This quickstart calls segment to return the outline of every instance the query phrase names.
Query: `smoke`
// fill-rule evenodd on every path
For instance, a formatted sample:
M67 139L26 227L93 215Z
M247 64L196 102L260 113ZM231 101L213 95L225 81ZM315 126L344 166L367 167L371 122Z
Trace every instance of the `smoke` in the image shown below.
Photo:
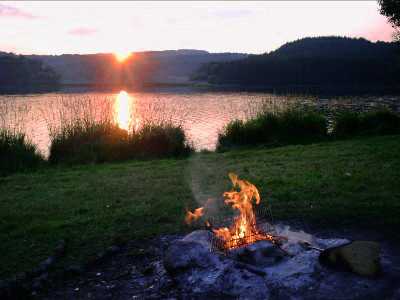
M207 154L202 153L191 156L186 171L186 179L189 187L191 188L192 194L196 201L198 207L189 206L190 211L194 211L195 208L202 207L204 208L204 217L208 217L215 226L220 225L229 226L227 219L230 220L234 213L235 213L231 206L226 204L223 195L224 192L232 189L232 184L227 171L213 160L209 160Z

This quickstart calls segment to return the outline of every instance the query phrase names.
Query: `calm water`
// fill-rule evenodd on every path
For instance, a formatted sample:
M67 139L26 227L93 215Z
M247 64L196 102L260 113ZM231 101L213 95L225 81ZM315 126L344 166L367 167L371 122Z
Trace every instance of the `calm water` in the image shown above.
M245 119L253 115L262 107L272 110L276 110L292 106L302 106L313 107L323 112L330 118L338 111L350 108L360 111L365 111L378 107L387 107L400 114L400 96L348 96L332 97L281 95L258 92L240 92L196 90L191 88L179 88L181 89L157 90L134 92L121 90L110 92L73 92L18 95L0 95L0 125L23 130L44 154L48 153L49 139L49 131L51 127L55 128L63 122L76 118L100 119L110 115L119 126L126 129L139 128L144 122L151 120L159 122L171 120L177 124L182 124L189 134L189 138L197 149L214 149L218 133L226 123L235 118Z

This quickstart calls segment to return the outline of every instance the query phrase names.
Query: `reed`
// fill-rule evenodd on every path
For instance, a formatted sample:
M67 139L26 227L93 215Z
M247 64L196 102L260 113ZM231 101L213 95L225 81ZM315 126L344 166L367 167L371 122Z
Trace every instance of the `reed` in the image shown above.
M337 115L334 119L332 135L338 137L348 137L360 135L365 136L377 135L396 134L400 134L400 116L385 108L381 108L360 114L355 112L344 112Z
M150 123L144 125L139 129L132 132L122 129L112 122L87 122L77 121L62 127L57 131L52 132L49 159L50 164L78 164L93 163L116 162L138 159L150 159L172 157L182 157L187 156L193 151L186 138L186 134L182 127L167 123L158 124Z
M265 144L267 146L274 146L292 144L306 143L323 140L327 135L327 122L325 116L319 113L307 110L284 109L286 110L273 112L267 111L263 111L256 116L245 121L236 119L230 122L218 136L217 150L222 151L229 148L236 147Z
M24 133L15 132L5 129L0 129L0 176L8 175L17 172L26 172L35 170L45 164L45 159L39 152L36 146L29 141Z

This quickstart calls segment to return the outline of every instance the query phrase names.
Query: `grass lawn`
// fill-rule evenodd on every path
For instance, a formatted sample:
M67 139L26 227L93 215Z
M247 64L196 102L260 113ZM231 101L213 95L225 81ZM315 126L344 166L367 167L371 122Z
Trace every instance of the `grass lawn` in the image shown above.
M191 209L208 202L206 212L210 214L223 203L222 192L230 188L228 173L233 172L253 183L260 191L262 205L270 204L275 218L284 219L294 218L311 220L318 224L329 225L346 224L360 226L379 226L400 231L400 136L381 136L307 145L290 146L272 149L258 149L235 151L223 153L201 153L184 160L162 160L83 166L67 168L51 168L28 174L21 174L0 178L0 278L4 278L35 265L47 257L57 245L60 238L65 236L70 239L70 248L62 263L71 264L79 263L115 241L142 239L165 233L179 232L187 230L184 220L186 201ZM215 202L206 200L210 198L215 198Z

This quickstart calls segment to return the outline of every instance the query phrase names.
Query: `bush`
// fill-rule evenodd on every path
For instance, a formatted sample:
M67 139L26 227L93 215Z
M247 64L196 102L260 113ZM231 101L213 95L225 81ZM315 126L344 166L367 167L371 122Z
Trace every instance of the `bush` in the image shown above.
M327 135L327 125L326 118L321 114L314 112L306 111L287 110L279 113L266 112L260 113L258 116L247 121L235 120L229 123L218 137L217 150L222 150L230 147L262 144L277 145L302 143L321 140Z
M109 161L114 161L123 160L128 138L128 132L108 122L97 123L93 122L76 122L72 124L65 125L55 132L51 133L51 141L49 157L50 163L54 164L62 162L67 163L99 163Z
M38 151L35 145L34 146L31 142L27 140L25 134L21 133L14 133L8 130L0 130L0 175L4 176L16 172L25 172L34 170L43 165L45 161L42 155Z
M359 115L354 112L345 112L339 115L335 119L332 134L341 137L345 136L366 135L400 134L400 117L387 109L378 109L376 110Z
M338 136L344 137L349 136L353 136L359 134L361 129L361 120L359 115L355 112L345 112L338 115L334 118L332 134Z
M361 118L361 128L363 135L375 135L396 134L400 134L400 117L387 109L380 109L365 113Z
M180 127L169 124L157 125L148 124L143 126L140 130L130 133L109 122L90 123L86 122L75 122L74 124L62 127L60 130L52 134L51 141L49 160L52 164L63 163L78 164L89 163L117 162L132 159L147 159L167 157L175 157L189 155L191 150L187 143L184 130Z
M177 126L167 123L165 124L146 124L138 131L133 133L130 139L131 151L138 158L145 158L143 159L154 158L171 157L188 156L193 150L188 144L184 130L181 126Z

